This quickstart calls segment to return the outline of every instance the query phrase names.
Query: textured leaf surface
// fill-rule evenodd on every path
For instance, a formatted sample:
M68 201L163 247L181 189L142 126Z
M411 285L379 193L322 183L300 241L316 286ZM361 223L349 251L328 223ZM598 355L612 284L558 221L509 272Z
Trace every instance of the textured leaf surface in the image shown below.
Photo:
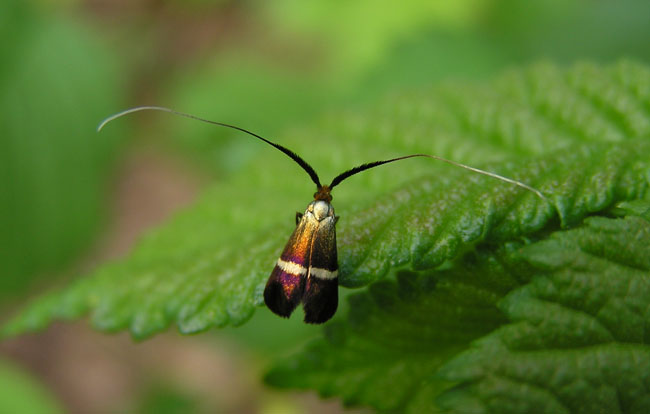
M357 175L336 189L334 204L341 219L338 226L342 285L363 286L385 277L391 268L411 265L414 269L430 269L448 263L479 245L496 245L526 237L537 237L560 226L578 226L584 217L609 209L615 202L642 198L648 184L650 120L650 75L646 68L628 62L605 68L581 64L566 71L547 64L510 72L487 85L444 85L412 94L393 96L364 113L344 114L323 119L309 130L289 131L288 139L280 141L308 159L325 180L343 170L367 161L416 152L436 154L491 170L531 184L549 196L546 202L517 187L428 160L412 160ZM146 337L174 323L185 333L245 322L261 302L261 290L273 264L293 226L293 211L304 209L313 191L303 173L282 155L266 149L247 171L211 189L195 206L147 236L127 259L103 268L61 292L52 293L34 303L4 328L5 334L40 328L56 318L76 318L90 311L93 324L103 330L129 329L137 337Z
M482 412L588 412L641 413L650 411L650 334L650 302L650 223L642 218L611 219L595 217L587 220L585 225L575 230L555 234L549 239L523 248L519 259L537 275L530 283L510 293L500 305L510 322L475 343L471 349L459 355L440 370L439 376L461 384L439 397L441 406L462 412L472 406Z
M349 322L329 326L325 339L316 341L305 351L276 366L267 376L267 381L276 385L320 390L320 394L341 396L349 404L363 404L391 412L429 412L439 410L463 413L582 412L644 413L650 409L650 338L648 334L650 286L650 222L635 215L623 219L592 217L575 230L556 231L547 239L520 247L512 244L494 249L481 249L467 255L449 270L424 275L402 274L396 287L394 282L377 282L367 292L351 297Z
M305 389L316 389L324 396L340 396L346 404L365 404L380 410L406 412L429 412L433 406L432 395L436 395L449 385L431 375L443 362L462 349L470 341L496 328L504 319L496 307L497 294L479 286L483 282L476 276L461 283L457 281L439 281L429 275L401 273L397 282L382 281L372 285L368 292L351 296L349 322L339 321L326 327L326 340L318 340L301 353L275 366L266 379L271 385ZM482 271L488 270L490 264L484 263L479 266Z

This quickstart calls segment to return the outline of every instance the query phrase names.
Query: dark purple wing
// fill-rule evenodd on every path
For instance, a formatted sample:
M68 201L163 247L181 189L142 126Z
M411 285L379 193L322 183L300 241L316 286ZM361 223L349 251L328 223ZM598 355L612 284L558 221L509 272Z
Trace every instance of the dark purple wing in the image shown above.
M318 223L313 223L303 216L287 243L268 280L264 292L265 303L271 311L282 317L289 317L300 302L303 296L309 263L309 256L312 238Z

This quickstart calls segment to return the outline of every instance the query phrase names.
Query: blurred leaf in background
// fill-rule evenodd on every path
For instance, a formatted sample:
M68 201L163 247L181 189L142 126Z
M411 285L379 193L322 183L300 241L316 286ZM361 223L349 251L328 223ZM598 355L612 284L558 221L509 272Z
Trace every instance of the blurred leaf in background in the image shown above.
M122 102L118 61L103 45L95 33L69 16L61 15L51 18L29 2L9 0L0 4L0 37L3 43L0 49L0 189L0 301L19 294L32 285L35 276L58 272L81 252L88 250L106 212L106 191L117 148L122 141L120 127L106 134L96 135L94 128L99 119Z
M62 413L65 412L52 395L40 384L23 371L7 361L0 359L0 412L5 413L47 414Z
M396 73L375 77L377 81L370 85L362 80L376 68L385 66L385 57L398 43L414 38L420 39L422 30L442 25L455 33L470 23L475 12L472 8L479 2L472 0L444 4L419 1L406 3L397 8L379 7L367 1L339 2L335 3L320 1L305 3L285 0L276 2L249 2L244 15L238 15L244 34L225 47L197 59L181 72L171 78L165 89L167 93L163 100L172 102L184 110L243 126L271 137L294 124L307 122L320 112L353 105L408 81ZM214 137L233 137L230 132L183 124L172 129L173 139L200 156L209 168L230 171L246 164L232 165L232 158L224 154L224 148L232 148L250 159L250 152L258 151L251 141L237 139L234 143ZM428 75L418 77L419 84L435 82L426 67L418 62L419 71Z
M272 2L247 2L234 17L240 36L191 59L163 85L161 100L180 109L214 119L237 124L271 137L298 124L303 124L322 112L331 112L366 104L393 90L430 85L444 79L483 79L508 66L543 59L567 63L582 59L609 61L623 57L633 57L641 61L650 61L650 49L645 47L650 34L650 3L642 0L625 0L621 2L536 0L521 2L509 0L465 0L454 2L413 1L402 4L397 8L363 0L346 2L281 0ZM264 151L248 140L234 139L231 132L204 128L184 122L174 123L167 137L202 161L204 167L223 172L244 168L255 152Z
M143 414L178 414L202 412L208 412L204 409L199 409L199 401L197 397L181 391L178 386L170 386L163 384L152 384L141 398L142 398L135 412Z

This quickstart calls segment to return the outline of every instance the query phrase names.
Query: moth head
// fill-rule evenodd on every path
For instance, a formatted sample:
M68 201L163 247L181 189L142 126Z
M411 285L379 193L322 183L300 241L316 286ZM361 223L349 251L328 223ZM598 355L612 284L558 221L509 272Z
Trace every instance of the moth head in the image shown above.
M326 202L329 203L332 201L331 190L330 186L324 185L321 186L319 185L315 194L314 192L314 200L321 200Z
M316 220L321 221L326 218L334 216L334 210L330 203L326 201L322 200L314 200L308 207L307 211L312 213L316 219Z

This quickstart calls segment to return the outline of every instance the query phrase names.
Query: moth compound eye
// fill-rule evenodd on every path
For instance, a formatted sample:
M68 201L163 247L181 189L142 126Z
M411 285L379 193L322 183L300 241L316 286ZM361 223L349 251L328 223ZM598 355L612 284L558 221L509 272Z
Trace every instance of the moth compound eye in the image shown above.
M318 201L314 203L313 208L313 213L317 220L322 220L327 217L330 209L330 207L328 203L324 201Z

